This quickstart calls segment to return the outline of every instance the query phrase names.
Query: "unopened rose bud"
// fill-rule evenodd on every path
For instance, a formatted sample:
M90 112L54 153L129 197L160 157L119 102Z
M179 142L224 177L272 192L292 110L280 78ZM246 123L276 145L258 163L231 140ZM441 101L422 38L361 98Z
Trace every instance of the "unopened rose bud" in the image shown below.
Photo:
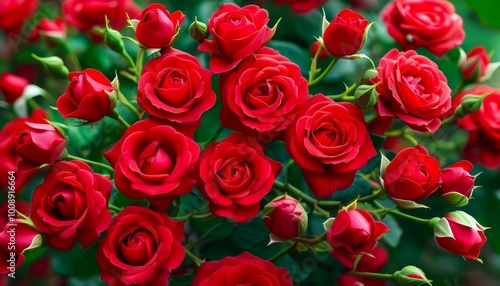
M470 113L477 112L481 107L485 98L487 95L467 95L462 98L460 105L456 108L455 115L458 117L463 117Z
M112 50L116 52L116 53L123 54L125 50L124 42L123 41L120 32L117 31L113 29L109 26L109 21L106 16L106 26L103 37L105 45L106 44Z
M64 64L63 60L59 57L55 56L47 57L40 57L34 54L31 55L37 60L43 64L43 65L49 72L62 77L67 77L69 73L68 69Z
M6 103L12 104L13 103L22 96L26 88L30 84L27 80L23 78L7 72L5 72L0 75L0 90Z
M378 99L378 94L376 90L376 85L360 85L356 90L354 95L355 99L355 102L357 106L363 109L365 109L373 107L376 103Z
M361 80L361 84L364 84L368 85L372 83L372 79L376 78L378 75L378 71L375 69L368 69L363 75Z
M420 269L414 266L406 266L400 271L396 271L398 272L394 273L395 279L400 286L419 286L432 285L430 280L429 280L425 277L425 273Z
M195 21L189 25L189 33L193 39L201 43L207 36L207 25L195 19Z
M475 187L474 184L475 177L468 173L473 169L473 165L468 161L462 160L442 170L441 178L443 182L440 189L440 195L446 202L453 206L461 207L467 204Z
M466 55L462 60L460 64L460 70L464 81L470 83L474 82L478 82L481 77L485 76L487 72L487 68L490 63L490 58L486 50L483 46L477 46L469 51Z
M263 212L263 221L264 223L271 233L284 240L285 240L300 236L305 232L308 222L308 216L306 211L298 201L287 195L276 198L265 206Z

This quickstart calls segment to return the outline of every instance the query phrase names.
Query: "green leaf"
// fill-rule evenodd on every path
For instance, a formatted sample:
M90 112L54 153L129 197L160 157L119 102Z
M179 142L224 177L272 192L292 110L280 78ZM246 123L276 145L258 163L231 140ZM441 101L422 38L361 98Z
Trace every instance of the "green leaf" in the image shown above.
M466 0L467 4L475 11L483 22L487 25L493 27L500 28L500 21L498 21L498 12L500 9L500 2L497 0Z
M191 283L194 277L194 274L191 274L187 275L183 275L179 277L175 277L170 279L169 284L171 286L187 286L191 285Z
M397 220L391 215L387 215L382 221L383 222L390 228L390 232L386 233L382 236L382 241L383 241L389 246L393 248L397 247L400 241L403 232Z
M310 53L299 46L295 43L277 40L271 40L267 45L272 48L277 50L280 54L287 58L292 62L297 64L300 67L302 75L307 75L309 71L310 59Z
M258 244L267 245L269 238L269 232L268 230L260 218L259 216L251 221L246 223L241 224L235 228L233 232L230 237L231 242L236 246L244 250L247 250Z
M332 196L329 199L335 200L343 202L348 202L354 199L359 196L363 197L368 195L371 194L373 188L372 188L371 184L366 181L365 179L360 177L356 177L354 180L353 184L348 188L347 189L338 191Z

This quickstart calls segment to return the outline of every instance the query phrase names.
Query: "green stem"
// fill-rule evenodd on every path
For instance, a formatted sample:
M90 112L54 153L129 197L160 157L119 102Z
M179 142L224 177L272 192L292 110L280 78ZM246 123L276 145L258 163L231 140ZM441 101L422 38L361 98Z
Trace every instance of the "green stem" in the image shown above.
M399 129L387 131L384 134L384 136L393 137L397 137L401 136L405 133L408 128L408 126L405 126Z
M322 215L328 218L330 218L330 213L327 211L318 206L318 201L310 196L304 193L292 185L288 184L285 185L285 184L279 181L275 180L274 184L273 186L277 189L286 192L292 193L299 197L305 202L309 204L313 209L317 211Z
M127 61L133 70L137 69L136 68L136 66L134 60L132 58L124 48L122 55Z
M425 219L409 215L400 211L396 209L386 209L387 212L394 215L410 220L412 220L416 222L427 224L429 224L431 220L429 219Z
M186 255L192 259L196 264L198 266L199 266L205 261L199 258L190 251L191 250L185 249L185 251Z
M124 209L111 204L109 204L108 207L108 209L113 211L117 213L121 212Z
M144 52L145 50L141 48L140 48L138 53L137 56L135 69L137 78L138 78L141 76L143 65Z
M68 154L67 159L73 160L77 160L82 161L91 165L97 166L107 170L113 173L114 171L114 169L110 166L103 163L98 162L90 160L75 156L71 155L69 155Z
M463 79L460 79L459 83L458 84L453 90L451 94L452 99L453 98L460 93L463 89L465 85L465 83Z
M387 280L393 280L393 274L383 274L381 273L365 272L351 271L348 273L359 277L368 278L378 279Z
M410 142L413 146L417 146L419 144L417 140L410 134L409 133L405 133L402 135L402 139L403 138Z
M109 114L108 115L109 117L114 119L118 122L124 127L127 129L131 126L120 116L116 110L114 110Z
M301 237L292 238L293 241L302 243L310 245L313 245L318 244L324 241L326 237L326 232L322 234L322 235L315 238L309 239Z
M280 258L293 250L296 244L294 243L292 243L292 244L285 248L280 251L271 257L272 258L266 259L271 262L272 262L279 259Z
M333 68L340 58L336 57L332 59L332 60L325 70L315 79L314 79L311 81L309 81L309 86L313 86L317 84L323 80Z
M223 131L224 129L225 128L221 125L215 133L206 141L202 143L201 144L202 149L204 149L218 138Z
M317 61L321 52L322 47L321 44L313 58L310 66L308 82L312 82L313 81L316 74L317 66Z
M141 118L141 115L137 109L132 105L121 91L118 94L118 100L125 106L139 119Z
M82 69L81 65L78 58L74 52L69 46L67 42L65 41L63 45L67 55L73 66L76 71L81 71Z

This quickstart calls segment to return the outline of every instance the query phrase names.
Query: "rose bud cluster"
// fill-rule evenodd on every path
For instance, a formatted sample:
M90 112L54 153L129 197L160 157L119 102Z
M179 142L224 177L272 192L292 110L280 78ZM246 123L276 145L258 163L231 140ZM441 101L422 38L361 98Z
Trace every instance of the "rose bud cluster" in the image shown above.
M180 29L180 27L186 16L181 11L177 11L170 13L164 5L154 3L143 9L139 16L139 21L135 28L136 38L144 47L151 48L163 48L171 46L174 42Z
M271 233L271 241L286 240L301 236L307 228L308 222L308 217L307 213L301 204L293 198L285 194L285 195L276 198L265 206L263 211L262 218L264 223Z
M414 50L420 47L424 47L440 58L453 48L461 45L465 37L462 18L455 11L455 7L451 1L435 0L424 0L420 1L410 0L394 0L387 5L382 12L382 20L387 27L388 33L401 45L404 50Z

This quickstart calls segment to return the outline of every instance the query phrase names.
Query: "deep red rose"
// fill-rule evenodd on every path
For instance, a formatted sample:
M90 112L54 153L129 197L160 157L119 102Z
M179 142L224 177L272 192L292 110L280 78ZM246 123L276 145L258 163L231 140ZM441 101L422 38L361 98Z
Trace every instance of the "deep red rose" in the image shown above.
M304 233L307 228L308 222L308 217L307 213L301 204L292 197L285 194L284 196L280 196L269 203L264 207L262 218L264 223L271 233L280 239L285 240L300 236Z
M490 57L486 49L482 46L477 46L472 49L466 54L466 58L464 60L460 65L460 69L463 79L467 82L475 82L480 80L480 78L486 75L488 66L491 62Z
M462 256L469 259L475 259L479 256L481 248L485 243L487 239L484 233L485 228L480 225L473 217L462 211L457 211L446 214L437 224L434 229L434 237L438 247L444 251Z
M175 39L174 37L179 30L182 23L185 17L185 15L179 10L172 13L169 12L166 7L160 4L154 3L144 9L139 16L139 22L136 28L136 38L141 44L148 48L164 48L172 45Z
M365 272L379 272L387 261L388 259L388 252L381 247L378 246L363 255L362 253L361 259L357 262L356 267L356 271ZM349 255L340 251L333 251L332 256L337 260L345 267L350 270L354 270L354 264L359 254L353 254Z
M382 82L375 88L379 94L379 98L375 107L380 116L397 117L403 121L411 128L418 131L429 131L433 132L439 128L441 121L451 107L451 90L448 86L448 82L444 74L439 69L436 63L424 56L419 55L414 51L400 52L396 49L392 49L381 59L377 70L379 75L371 81L375 83Z
M137 101L140 106L152 116L181 124L192 124L199 125L202 114L215 105L216 96L211 87L212 79L212 73L207 69L202 68L197 58L187 53L171 48L165 54L151 60L145 65L142 75L139 80Z
M113 110L116 105L116 92L108 79L100 71L93 69L86 69L81 72L70 72L68 76L70 82L64 94L60 96L57 102L58 111L65 117L70 117L93 122L101 120Z
M30 176L27 174L23 175L17 172L17 165L18 157L16 151L15 135L17 129L27 121L39 123L44 123L47 115L42 109L35 109L30 118L17 118L4 125L0 131L0 159L0 174L8 174L9 171L15 171L15 191L19 193ZM8 176L0 176L0 190L4 191L8 189L9 183Z
M58 161L46 175L44 181L33 192L31 213L33 222L39 231L45 235L49 246L61 250L70 250L78 240L85 249L99 239L100 234L108 228L111 222L111 213L107 208L112 187L109 177L94 173L86 163L79 161Z
M193 140L170 126L164 124L160 121L149 118L137 122L128 128L120 140L108 151L103 155L115 169L115 183L118 190L128 197L134 199L146 199L157 209L163 211L167 209L174 198L186 194L194 187L195 181L193 170L195 164L199 156L200 148Z
M197 165L197 187L209 202L210 211L216 215L226 217L238 222L248 221L256 216L260 208L260 202L272 188L275 179L280 172L282 167L280 163L265 156L262 148L256 139L239 134L234 133L220 142L211 143L202 154Z
M284 4L288 4L293 12L300 13L308 13L313 10L328 2L328 0L271 0L274 2Z
M385 286L386 282L383 280L378 279L362 278L351 274L345 273L340 276L337 280L338 286Z
M443 169L441 174L442 184L440 190L440 194L443 199L450 204L456 206L462 206L467 204L469 199L471 198L474 186L475 177L469 173L473 168L472 162L462 160L451 165Z
M131 19L140 14L140 8L135 4L133 0L64 0L62 4L62 13L66 22L67 22L81 31L88 33L92 36L94 41L98 42L102 42L102 35L99 35L92 31L94 27L105 27L105 15L108 18L110 25L113 29L120 30L126 26L127 22L127 13Z
M13 270L18 269L25 260L26 258L23 253L25 251L40 246L41 240L41 235L31 226L19 221L19 215L16 215L16 210L26 215L29 215L29 206L26 202L10 198L13 201L6 200L0 207L0 212L1 216L0 221L0 274L7 274ZM9 221L11 217L14 221ZM10 255L14 252L14 256Z
M144 207L132 206L127 206L115 217L105 237L99 241L97 260L102 272L101 279L111 285L117 286L122 285L135 285L139 286L152 285L168 285L168 278L172 270L180 266L185 256L185 251L182 244L184 232L183 223L172 221L165 213L158 213Z
M334 56L341 57L354 54L360 50L364 44L365 32L369 24L368 20L358 13L348 9L344 9L337 14L324 31L323 38L324 44L328 52Z
M416 147L409 147L399 152L388 165L382 175L384 188L389 196L400 206L410 208L415 205L412 203L420 201L428 197L432 194L440 187L442 182L441 177L441 170L438 162L435 158L428 154L428 152L423 146L419 145Z
M63 40L66 36L66 32L67 28L65 23L62 18L56 18L55 20L51 20L47 18L44 18L34 26L30 33L28 37L30 41L38 41L42 37L46 38L51 43L51 39L56 39Z
M355 255L370 252L376 247L378 241L384 233L389 232L389 227L383 223L374 220L370 213L364 210L352 209L353 210L342 209L334 219L332 224L326 235L327 240L333 248L335 252L341 252L345 255Z
M465 37L462 18L455 11L455 7L451 1L435 0L394 0L387 5L382 12L382 20L387 27L388 33L401 45L404 50L414 50L420 47L424 47L437 56L441 57L453 48L461 45Z
M286 150L298 165L302 167L302 172L307 183L317 197L322 198L328 197L338 190L348 188L353 182L356 171L364 166L368 160L376 155L376 151L367 131L363 114L353 103L335 102L322 94L318 94L307 99L293 122L286 131L285 140Z
M3 72L0 76L0 90L6 103L12 104L23 95L25 89L29 84L28 80L22 77L12 74L8 72Z
M33 13L35 11L38 4L38 0L13 0L11 1L0 1L0 27L4 32L6 36L10 38L14 38L21 30L23 24Z
M498 107L500 104L500 89L491 87L484 85L476 85L472 88L462 92L453 99L454 106L458 106L465 95L473 95L482 96L488 94L484 100L479 110L469 114L461 118L456 121L459 127L469 131L467 144L464 151L464 158L474 163L479 162L492 169L500 166L500 119L498 116Z
M17 169L20 174L33 172L40 166L44 164L53 165L57 159L61 159L68 154L65 150L66 144L66 138L53 126L47 123L38 123L27 121L19 125L16 130L15 137L16 152L18 156L17 161Z
M210 261L202 263L197 269L191 286L201 286L224 285L228 286L245 285L258 285L281 286L292 286L290 275L286 269L281 267L277 267L270 262L255 256L247 252L244 252L237 256L228 256L219 261Z
M208 27L208 31L212 36L212 40L205 39L200 45L198 49L212 54L209 62L210 70L214 73L220 73L228 71L234 68L244 59L250 56L257 50L265 45L272 37L275 30L268 27L269 17L267 10L262 9L255 5L248 5L241 8L235 4L231 3L221 4L219 9L212 14L209 20Z
M299 66L293 63L273 49L265 47L255 52L253 56L245 60L234 70L230 73L222 75L220 80L222 109L220 114L221 122L225 127L249 135L258 136L261 141L271 141L275 138L282 138L285 130L292 122L308 95L308 82L302 75Z

